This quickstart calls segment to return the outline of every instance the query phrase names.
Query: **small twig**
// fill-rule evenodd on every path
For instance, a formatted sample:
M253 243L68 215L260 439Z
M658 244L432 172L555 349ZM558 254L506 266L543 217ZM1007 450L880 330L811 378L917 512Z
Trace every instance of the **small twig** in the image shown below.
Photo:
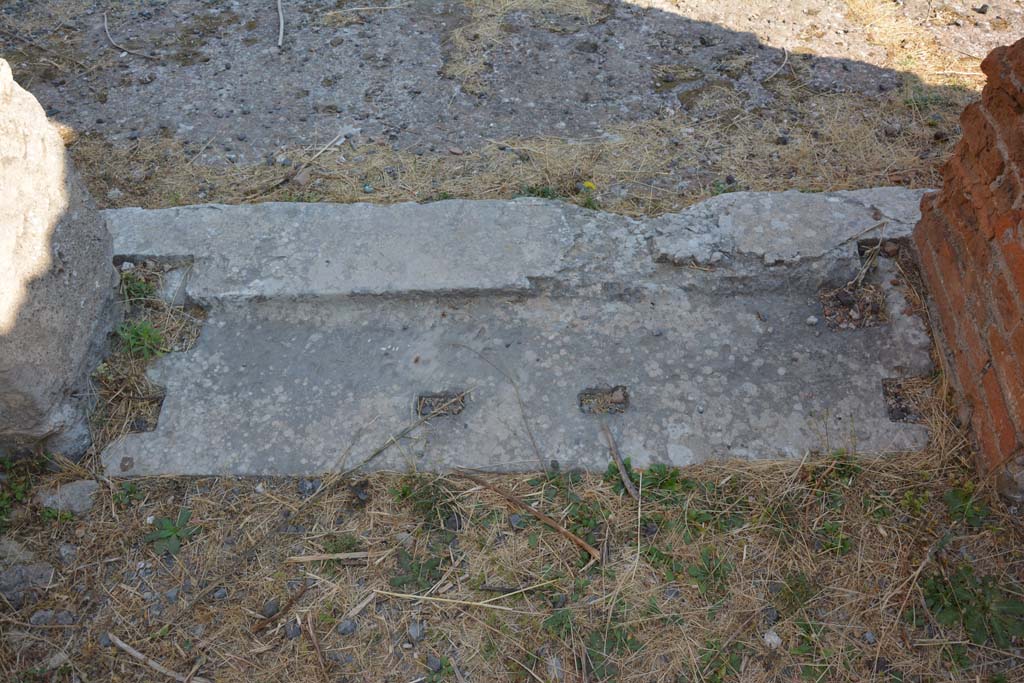
M497 494L510 503L529 513L585 551L597 562L601 563L601 553L583 539L568 530L551 517L535 509L516 496L502 490L480 478L465 472L457 472L455 474L471 481Z
M777 75L784 69L788 62L789 57L789 53L787 48L783 47L784 55L784 59L781 65L770 75L766 78L760 82L764 83L773 78Z
M279 20L279 30L277 44L278 48L282 47L284 34L284 16L282 4L282 0L277 0L277 9Z
M372 592L346 613L345 618L349 619L353 619L359 615L371 601L375 598L375 594Z
M311 612L307 614L307 627L310 639L314 649L323 678L329 683L330 678L327 672L325 661L320 647L314 626L313 614Z
M287 602L284 607L275 614L269 617L263 619L256 623L251 629L251 633L255 634L272 624L288 612L304 594L308 588L308 584L303 580L302 586Z
M304 555L288 557L285 561L288 563L301 563L325 561L366 560L370 554L366 551L350 552Z
M111 642L119 649L125 652L138 661L143 663L152 669L181 683L186 683L190 680L194 683L209 683L208 679L197 677L189 677L175 672L167 668L158 662L142 654L142 653L128 645L112 633L108 632L108 636Z
M107 16L105 12L103 15L103 25L106 36L108 40L113 47L126 53L152 60L157 60L158 58L147 54L129 49L120 45L113 40L109 30Z
M602 423L601 428L608 442L609 449L618 469L619 475L625 489L634 500L639 500L639 494L626 469L613 436L606 423Z
M343 132L337 135L317 152L308 160L299 166L293 171L288 173L278 180L271 183L263 189L251 194L243 199L247 202L259 197L291 181L314 162L317 158L344 136Z
M444 598L433 596L413 594L396 593L378 589L374 589L375 594L382 595L394 598L418 601L422 600L426 601L460 605L467 606L474 606L522 614L536 614L532 612L529 612L487 602L478 602Z

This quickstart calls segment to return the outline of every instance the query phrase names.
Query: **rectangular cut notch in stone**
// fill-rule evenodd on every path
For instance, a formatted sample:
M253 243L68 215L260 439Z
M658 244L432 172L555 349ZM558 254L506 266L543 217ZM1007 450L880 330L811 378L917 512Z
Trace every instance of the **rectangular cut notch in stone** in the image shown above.
M581 411L590 414L600 414L621 413L625 412L629 405L629 392L627 387L622 385L611 387L599 387L585 389L578 394L578 404Z
M465 392L443 392L423 394L419 395L416 400L416 410L418 416L425 417L459 415L465 407Z

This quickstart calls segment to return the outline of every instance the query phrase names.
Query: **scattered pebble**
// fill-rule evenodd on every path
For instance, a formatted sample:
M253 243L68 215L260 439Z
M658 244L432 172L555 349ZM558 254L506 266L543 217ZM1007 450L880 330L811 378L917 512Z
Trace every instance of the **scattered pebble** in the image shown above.
M814 326L818 324L819 320L817 317L812 315L807 318L805 322L809 326Z
M123 198L124 194L120 189L116 188L112 188L106 193L106 198L111 201L117 201Z
M298 482L298 492L303 497L308 497L317 491L321 485L321 479L303 479Z
M550 656L547 660L546 664L547 674L550 681L560 681L564 680L564 668L561 658L557 656Z
M285 635L289 640L297 638L301 635L301 627L299 623L295 621L289 621L285 626Z
M440 658L432 654L427 656L426 663L427 668L431 671L435 673L440 672L442 668L442 662Z
M213 594L214 599L221 600L228 598L228 592L225 587L221 587L217 588Z
M415 643L420 641L424 638L426 631L425 625L422 621L414 620L410 624L407 630L407 633L411 641Z
M346 619L337 624L336 630L339 635L346 636L351 635L356 632L358 625L356 621L352 619Z
M100 633L98 640L100 646L105 648L112 647L113 644L107 632Z
M274 597L269 600L265 603L260 611L261 615L265 618L271 618L279 612L280 608L280 602L278 598Z
M868 645L873 645L877 643L877 637L872 631L868 631L863 634L862 638L864 642Z
M773 630L768 630L763 636L763 640L768 648L771 650L777 650L782 644L782 638Z
M61 561L65 564L70 564L77 558L78 548L74 544L63 542L58 546L58 555Z
M772 626L778 622L780 617L778 610L772 606L768 606L762 612L765 623L769 626Z

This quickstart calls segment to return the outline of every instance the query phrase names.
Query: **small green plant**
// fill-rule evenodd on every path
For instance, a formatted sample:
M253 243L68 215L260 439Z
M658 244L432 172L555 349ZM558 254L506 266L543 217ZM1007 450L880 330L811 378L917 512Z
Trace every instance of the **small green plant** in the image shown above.
M176 556L183 543L193 536L199 531L200 527L188 525L191 518L191 511L187 508L181 508L175 521L169 518L159 518L155 523L157 529L144 537L144 542L152 544L154 552L158 554L169 553Z
M142 495L138 488L137 484L130 482L122 482L118 490L113 495L114 502L120 507L126 507L135 502L142 500Z
M911 489L906 491L900 500L899 507L907 514L913 518L919 517L923 513L925 508L930 501L930 493L926 490L919 490Z
M398 574L390 579L390 585L395 588L401 588L418 592L428 589L441 579L442 573L440 569L441 557L431 557L422 562L414 559L405 549L399 549L397 557Z
M724 592L729 576L733 569L733 565L724 559L718 557L716 550L713 546L704 546L700 552L700 559L698 563L689 565L686 572L694 580L699 591L705 598L716 596Z
M2 458L0 462L0 471L5 475L0 480L0 532L8 526L10 514L15 504L22 504L28 501L31 488L31 463L24 461L15 462L8 458Z
M43 520L49 522L65 522L73 520L73 515L71 512L48 507L44 507L41 512L40 515Z
M442 683L451 680L455 674L453 665L448 657L444 656L439 658L440 664L440 668L436 671L432 671L423 679L424 683Z
M817 590L805 574L801 572L794 572L786 575L778 592L777 603L781 610L787 614L792 614L802 610L815 596Z
M161 355L165 352L164 343L164 338L161 332L155 328L151 322L147 320L141 321L130 321L122 323L117 330L117 334L133 357L151 359Z
M554 188L546 185L530 185L523 188L522 192L522 196L527 196L548 199L562 199L563 195Z
M663 569L665 573L665 580L671 582L686 573L686 564L655 546L651 545L644 548L644 555L651 565Z
M363 551L364 547L362 540L354 534L348 533L343 533L330 536L324 541L323 545L325 553L332 554Z
M727 180L716 179L712 184L710 188L710 194L713 196L739 191L741 188L735 181L731 182Z
M922 588L926 605L939 624L949 627L959 624L974 644L983 645L990 640L1002 649L1009 649L1014 638L1024 637L1024 603L1015 596L1020 594L1019 590L1009 590L999 585L995 578L990 576L977 578L969 565L960 565L952 575L941 573L931 575L923 581Z
M700 652L698 660L699 674L693 679L710 683L726 683L739 673L742 665L743 657L743 647L735 643L725 648L719 640L708 640Z
M590 181L584 181L580 187L580 195L582 198L581 205L585 208L595 210L599 210L600 207L595 197L596 187L594 183Z
M825 629L823 625L814 623L804 620L799 620L796 624L800 632L798 645L792 650L792 654L801 660L801 675L806 680L818 682L830 680L829 676L831 667L830 661L834 653L832 649L824 646L821 640Z
M972 484L968 483L965 487L951 489L945 492L943 499L946 505L949 516L955 521L962 521L972 528L979 528L984 524L989 514L989 508L976 500L976 493Z
M840 555L844 555L849 552L852 546L850 537L843 532L843 523L840 521L829 521L821 524L818 533L821 548L823 552L834 552Z
M391 494L396 502L410 504L415 512L421 516L427 524L434 528L443 527L445 521L454 511L452 492L445 486L441 477L419 474L414 474L403 477L398 487L391 490Z
M131 272L122 273L121 280L121 288L123 295L128 302L132 301L145 300L154 298L156 291L155 286L138 275Z
M590 632L585 641L586 654L589 660L589 668L592 673L594 680L601 681L609 680L618 675L619 671L618 667L614 662L614 657L619 654L626 654L639 651L642 647L641 643L621 625L615 624L609 628Z
M573 623L572 612L566 608L555 610L555 611L541 623L543 628L553 636L560 638L566 638L571 634L573 627Z

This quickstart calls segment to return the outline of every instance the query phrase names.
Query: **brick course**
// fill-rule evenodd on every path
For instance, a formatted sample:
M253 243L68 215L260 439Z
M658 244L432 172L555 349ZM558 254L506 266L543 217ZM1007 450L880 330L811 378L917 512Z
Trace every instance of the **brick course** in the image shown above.
M979 448L978 465L983 473L997 476L1005 493L1024 499L1024 354L1024 40L995 50L981 63L988 80L980 100L967 108L961 117L963 136L943 170L943 189L922 198L922 218L914 234L924 277L931 293L937 337L961 400L970 408L972 430Z

